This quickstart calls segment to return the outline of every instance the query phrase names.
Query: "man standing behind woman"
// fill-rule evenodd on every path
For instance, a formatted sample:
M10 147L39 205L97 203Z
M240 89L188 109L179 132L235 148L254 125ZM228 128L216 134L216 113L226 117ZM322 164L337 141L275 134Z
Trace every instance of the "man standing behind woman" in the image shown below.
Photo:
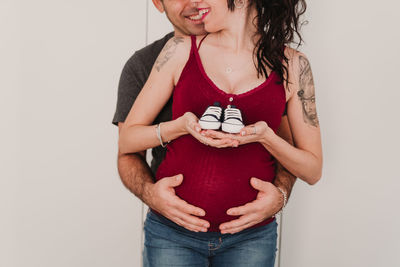
M271 104L275 101L277 110L270 110L273 117L260 120L249 119L250 125L245 127L242 135L231 135L220 132L208 131L201 135L196 131L197 119L208 103L189 108L175 107L172 121L163 123L161 138L168 141L173 140L169 147L178 148L182 140L194 148L206 150L204 144L208 144L209 151L218 153L229 150L231 154L251 149L256 157L265 155L269 165L273 156L292 172L310 184L314 184L320 177L322 161L318 121L315 114L309 116L306 104L316 102L308 96L314 96L313 83L303 83L303 75L312 75L305 56L290 48L283 49L286 44L290 43L297 28L297 1L193 1L201 12L200 16L193 14L192 18L204 22L206 30L213 33L206 37L201 51L195 38L174 38L168 42L140 95L137 99L121 131L120 140L121 155L136 152L159 145L159 138L155 133L155 128L147 125L152 123L170 97L174 86L176 92L181 79L185 79L185 69L188 64L201 68L204 64L203 82L208 79L215 87L215 94L219 89L223 99L229 95L237 97L237 106L244 105L239 96L263 94L269 89L276 95L277 99L264 99ZM269 246L276 244L276 235L260 235L260 231L274 232L274 223L266 218L254 220L254 216L246 219L246 223L229 231L220 224L219 242L220 254L214 252L214 263L227 262L234 258L233 262L239 263L241 259L238 244L259 249L254 251L254 264L270 263L276 249L269 249L270 254L266 255L265 249L256 242L270 238ZM165 244L160 240L160 236L154 237L155 232L165 232L170 239L178 232L175 225L154 231L155 218L153 214L153 229L149 226L146 235L153 235L152 242L145 252L148 262L165 262L166 259L184 262L189 259L201 261L208 257L200 257L201 251L185 251L188 245L183 237L181 244L174 242L165 246L170 250L164 250L167 254L160 254ZM293 147L276 135L286 100L288 116L297 148ZM241 215L246 206L240 208L228 210L227 214L236 216ZM248 183L255 169L247 168L248 176L242 179ZM206 197L210 188L202 187L189 189L201 191ZM240 107L248 114L257 113L247 105ZM183 176L194 176L188 179L194 181L197 173L190 173L190 167ZM222 72L228 67L239 71L232 75ZM181 258L174 256L173 248L187 256ZM166 159L171 162L178 157L172 154L168 157L168 150ZM273 182L273 175L269 175L264 181ZM192 214L199 215L205 211L193 210ZM175 170L179 174L180 163L177 161ZM267 222L264 226L254 227L259 222ZM201 234L212 234L211 233L196 233L200 243ZM252 185L258 184L262 182L251 179ZM228 238L224 233L238 233ZM180 86L180 92L184 95L185 86ZM223 248L222 242L225 237L225 244L232 244ZM187 226L175 217L171 216L182 225ZM219 147L218 152L209 146ZM214 177L225 178L219 173ZM172 171L164 166L164 172ZM177 103L185 97L180 95ZM249 263L247 259L248 266L260 266ZM161 176L156 177L160 182L163 180ZM254 242L241 242L250 239ZM197 181L202 179L208 177L198 177ZM165 226L170 222L164 220ZM202 167L208 169L208 164ZM217 201L215 205L223 204Z

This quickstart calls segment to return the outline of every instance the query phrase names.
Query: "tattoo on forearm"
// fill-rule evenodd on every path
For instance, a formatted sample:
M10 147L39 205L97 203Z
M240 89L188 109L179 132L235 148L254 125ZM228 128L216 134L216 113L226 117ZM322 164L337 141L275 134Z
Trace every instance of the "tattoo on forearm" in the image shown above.
M314 84L313 77L309 61L305 57L301 56L299 58L300 62L299 89L297 94L302 104L303 118L305 123L309 124L315 127L319 127L319 123L316 109L315 96L315 88Z
M160 53L155 63L155 69L156 67L157 71L160 71L163 65L172 57L176 50L178 44L182 42L183 42L183 37L174 37L171 41L166 44Z

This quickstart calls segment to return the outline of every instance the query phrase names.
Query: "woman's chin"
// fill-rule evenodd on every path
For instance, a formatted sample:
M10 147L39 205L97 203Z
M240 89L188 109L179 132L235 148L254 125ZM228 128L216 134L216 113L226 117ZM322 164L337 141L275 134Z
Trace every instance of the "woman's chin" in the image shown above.
M206 32L211 33L217 32L221 30L221 29L215 26L216 25L208 24L204 24L204 28Z

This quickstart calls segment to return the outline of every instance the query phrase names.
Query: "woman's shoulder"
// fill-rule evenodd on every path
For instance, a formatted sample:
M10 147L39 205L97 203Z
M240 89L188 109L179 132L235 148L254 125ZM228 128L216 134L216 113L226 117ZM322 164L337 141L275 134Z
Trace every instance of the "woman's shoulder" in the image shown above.
M168 40L168 41L164 46L160 54L166 54L170 57L178 57L183 56L185 51L189 53L191 46L191 37L189 36L175 36Z
M154 65L155 69L160 72L163 69L170 70L173 72L183 64L186 62L189 56L191 45L191 36L174 36L166 42L157 59Z
M288 60L288 67L294 71L299 71L305 64L309 64L309 61L307 56L302 52L296 49L292 48L288 46L285 46L285 51L284 53L286 57Z
M288 60L289 61L284 63L287 68L288 73L289 77L289 87L290 85L294 86L298 86L299 80L304 69L310 68L310 64L307 56L302 52L298 50L288 46L285 46L284 54ZM291 91L297 91L295 90L288 90Z

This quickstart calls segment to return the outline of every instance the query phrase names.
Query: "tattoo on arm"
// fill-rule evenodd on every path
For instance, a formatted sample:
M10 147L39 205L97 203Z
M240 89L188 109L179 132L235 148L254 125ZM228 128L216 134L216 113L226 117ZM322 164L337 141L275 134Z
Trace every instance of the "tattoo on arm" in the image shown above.
M171 41L166 44L160 53L160 54L155 63L155 68L158 70L156 71L160 71L163 66L174 54L179 43L183 42L183 37L174 37Z
M301 56L299 57L300 65L299 86L299 90L297 94L302 104L302 109L304 122L315 127L319 127L319 123L316 109L315 96L315 88L314 84L313 77L309 61L305 57Z

